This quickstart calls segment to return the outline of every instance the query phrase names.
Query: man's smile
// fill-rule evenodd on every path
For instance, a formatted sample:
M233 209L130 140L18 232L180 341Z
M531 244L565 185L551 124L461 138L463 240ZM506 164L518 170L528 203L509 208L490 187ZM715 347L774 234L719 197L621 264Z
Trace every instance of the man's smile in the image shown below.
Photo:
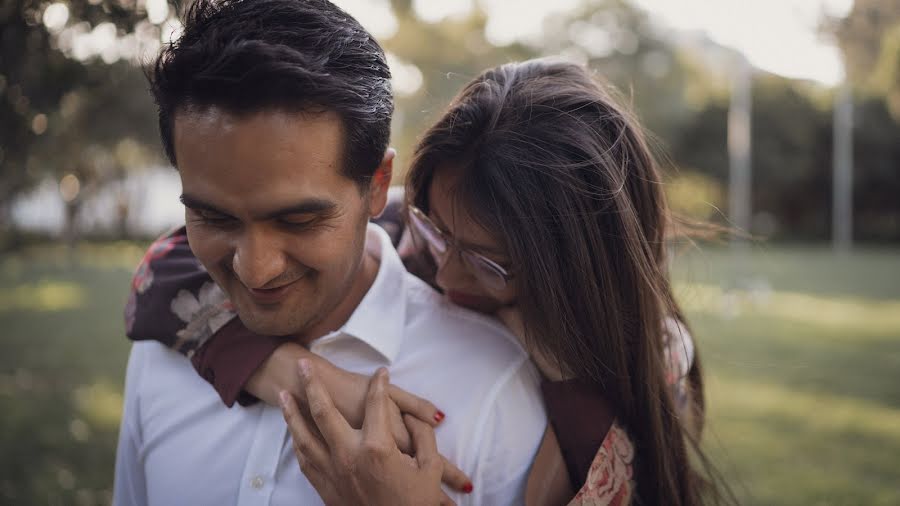
M261 304L271 304L280 302L288 296L292 289L296 288L297 283L309 276L308 271L290 281L273 288L250 288L242 284L249 294L254 303Z

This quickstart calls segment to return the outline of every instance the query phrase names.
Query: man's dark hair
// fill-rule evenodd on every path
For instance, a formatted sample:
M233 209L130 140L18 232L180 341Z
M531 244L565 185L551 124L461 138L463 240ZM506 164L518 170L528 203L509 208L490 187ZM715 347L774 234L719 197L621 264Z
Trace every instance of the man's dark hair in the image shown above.
M166 154L173 165L177 166L173 142L174 115L179 112L201 110L215 106L237 115L269 110L314 113L332 111L341 116L345 134L343 173L364 189L381 161L388 144L393 104L389 70L383 50L374 38L351 16L327 0L198 0L188 9L181 38L164 49L147 73L151 89L158 106L160 134Z

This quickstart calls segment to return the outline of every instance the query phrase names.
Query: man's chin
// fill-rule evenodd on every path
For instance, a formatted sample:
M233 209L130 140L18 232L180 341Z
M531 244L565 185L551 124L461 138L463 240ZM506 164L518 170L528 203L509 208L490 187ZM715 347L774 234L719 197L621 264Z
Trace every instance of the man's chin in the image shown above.
M290 321L285 321L277 315L268 315L263 312L249 311L243 311L238 310L238 315L245 327L255 334L261 335L281 337L286 337L298 335L302 330L303 327L302 322Z

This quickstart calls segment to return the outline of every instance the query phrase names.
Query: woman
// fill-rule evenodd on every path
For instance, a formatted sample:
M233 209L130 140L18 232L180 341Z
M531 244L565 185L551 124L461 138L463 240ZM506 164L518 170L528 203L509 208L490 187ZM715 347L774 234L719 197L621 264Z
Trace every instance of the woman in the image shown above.
M609 87L597 83L581 66L537 60L489 69L466 86L418 145L406 188L408 222L417 247L408 264L414 272L433 282L451 301L478 311L497 314L521 340L545 378L544 396L552 424L529 477L529 502L535 504L566 502L601 504L698 504L716 496L690 458L693 452L705 463L697 445L703 418L702 377L667 275L666 240L670 220L658 170L635 118L615 102ZM310 386L321 383L349 424L359 427L364 417L360 385L368 380L336 369L299 346L251 336L236 318L223 326L222 304L213 303L210 310L191 313L188 326L203 331L181 334L167 343L189 354L202 375L217 387L225 402L250 402L245 390L270 403L278 403L281 390L291 392L304 402ZM136 314L158 314L179 287L206 276L195 264L171 254L182 241L176 233L152 249L135 279L135 293L144 293ZM400 449L408 450L428 442L416 422L402 423L400 411L435 425L445 416L430 403L388 385L380 375L374 382L373 407L389 395L392 400L385 419ZM169 282L141 292L142 281L152 269L165 272ZM445 466L444 480L462 490L473 487L458 471ZM163 335L160 328L139 330L131 317L128 330L132 338ZM439 477L425 480L394 473L397 481L417 479L416 486L439 490ZM405 489L403 484L360 481L369 500L380 485ZM315 363L315 374L296 375L298 357ZM340 470L318 477L322 488L340 478ZM226 381L216 380L215 370L239 371ZM295 437L303 436L297 417L291 417ZM295 413L288 401L285 413ZM413 442L406 428L418 436Z

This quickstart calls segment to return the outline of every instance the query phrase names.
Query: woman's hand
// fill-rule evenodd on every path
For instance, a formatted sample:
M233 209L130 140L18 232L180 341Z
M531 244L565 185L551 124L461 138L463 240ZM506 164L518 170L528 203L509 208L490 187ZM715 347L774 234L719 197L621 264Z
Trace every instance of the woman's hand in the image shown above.
M364 420L361 430L353 429L336 408L314 365L309 360L300 360L300 374L313 423L303 417L295 400L288 392L280 392L283 412L293 437L295 453L301 469L327 504L414 505L450 505L455 504L440 487L442 473L446 466L446 460L437 452L435 436L431 426L407 414L403 420L411 435L414 457L402 453L395 443L390 430L390 408L392 403L388 394L388 373L383 367L370 380L366 396ZM465 489L471 491L470 483Z
M527 342L524 323L519 310L513 306L508 306L500 309L496 312L497 319L498 317L516 337L522 346L529 354L532 360L546 379L552 381L560 381L566 378L561 369L557 361L547 356L534 346L530 346Z
M307 359L315 364L318 376L333 401L336 408L353 428L362 428L365 406L365 394L369 378L362 375L351 373L335 366L328 361L296 343L285 343L277 348L273 353L250 378L245 386L246 390L268 404L280 405L279 392L283 390L288 391L302 404L306 404L306 395L297 372L298 359ZM435 427L444 419L445 415L430 402L389 384L387 390L391 401L388 415L390 429L399 448L405 452L409 452L411 447L410 434L402 420L401 413L406 413Z

